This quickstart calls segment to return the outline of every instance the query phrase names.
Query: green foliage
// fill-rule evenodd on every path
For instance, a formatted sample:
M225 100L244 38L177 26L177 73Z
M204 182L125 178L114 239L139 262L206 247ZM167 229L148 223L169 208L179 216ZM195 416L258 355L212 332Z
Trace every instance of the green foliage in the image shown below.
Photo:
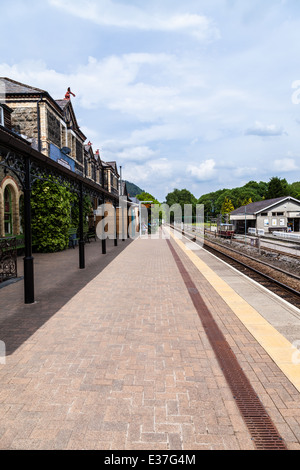
M217 191L206 194L200 197L198 201L198 204L203 204L204 206L204 210L205 216L213 216L213 217L220 213L221 209L221 205L219 203L220 200L224 201L225 195L223 198L222 195L228 190L224 189L222 189Z
M151 221L156 220L154 219L159 220L159 223L161 223L161 220L165 218L165 213L160 203L154 196L149 193L145 192L143 192L135 197L142 202L151 201L151 204L144 204L147 208L152 209L148 211L148 222L151 223ZM149 229L149 234L151 231L151 229Z
M50 181L38 181L34 184L31 197L32 219L33 244L38 252L54 252L61 251L67 248L69 243L69 236L68 231L70 227L78 227L79 222L78 201L77 195L72 194L70 190L65 187L60 185L54 180ZM90 204L86 199L85 206L86 211L90 209Z
M233 206L236 208L258 201L266 199L270 199L289 195L298 199L300 198L300 181L288 185L287 180L274 177L268 182L259 181L261 182L250 181L243 186L231 189L223 189L203 195L198 199L198 204L204 204L205 212L205 216L214 217L223 212L223 205L226 198L231 201Z
M174 189L173 192L169 193L166 197L166 203L171 207L172 205L179 204L181 207L183 212L184 210L184 204L188 205L190 204L195 208L197 203L197 199L195 197L191 192L186 189L178 190L180 189Z
M225 198L222 205L221 209L221 213L223 214L227 214L231 213L234 209L234 207L231 201L231 200L226 197Z
M78 195L74 194L70 194L71 216L71 221L72 227L74 227L78 228L79 226L79 199ZM92 209L92 205L90 200L86 195L83 199L83 221L84 229L88 229L88 223L86 219L87 216L91 213Z
M289 186L286 180L287 179L282 179L278 177L272 177L269 182L268 184L268 188L266 194L266 199L271 199L289 195Z
M297 199L300 199L300 182L295 182L289 185L289 195Z
M136 196L136 198L140 201L152 201L153 204L160 204L158 200L152 195L151 194L146 192L142 192L142 193Z
M71 194L67 189L52 182L37 181L34 186L32 192L32 224L33 242L38 252L54 252L64 250L68 245L68 230L71 225L71 218L70 203L72 198Z
M143 190L139 187L133 183L126 181L126 185L129 196L130 197L137 197L135 196L139 195L145 191Z

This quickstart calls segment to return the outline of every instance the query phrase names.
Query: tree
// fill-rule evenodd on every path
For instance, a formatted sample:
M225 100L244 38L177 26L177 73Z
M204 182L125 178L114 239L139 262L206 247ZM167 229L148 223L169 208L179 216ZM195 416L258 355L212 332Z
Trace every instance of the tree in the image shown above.
M228 197L225 197L225 198L222 205L221 209L221 213L225 215L231 213L234 209L234 207L231 201Z
M151 194L146 192L142 192L142 193L136 196L136 198L140 201L150 201L154 204L160 204L158 200L152 195Z
M195 197L191 192L186 189L178 190L180 189L174 189L174 191L170 193L166 196L166 202L170 207L175 204L179 204L181 207L183 211L184 209L184 205L192 205L194 209L195 208L197 203L197 199Z
M297 199L300 199L300 182L295 182L289 185L289 195Z
M141 188L136 185L135 184L128 181L126 181L126 185L129 196L130 197L135 197L140 194L144 192Z
M223 198L221 202L219 203L218 199L226 192L226 189L221 189L223 190L219 190L204 195L199 198L197 204L201 205L202 204L204 205L204 209L205 217L213 217L220 213L222 203L224 198Z
M145 206L148 210L148 224L149 224L155 220L156 220L160 221L157 223L161 224L161 220L165 218L165 214L163 210L161 210L160 206L161 206L159 201L152 195L151 194L146 192L143 192L135 197L142 202L142 205ZM142 208L142 212L141 216L143 220L143 222L146 222L145 217L146 215L144 211L147 210ZM154 228L149 225L149 233L153 232Z
M250 181L244 185L243 188L248 189L255 192L256 194L256 198L255 196L254 201L265 199L265 197L268 187L268 183L261 181L259 183L254 181Z
M170 221L172 222L176 219L177 221L182 220L182 216L191 216L192 220L196 215L196 210L197 200L191 192L186 189L178 190L180 189L174 189L174 191L170 193L166 196L166 204L171 208L172 206L176 209L170 213ZM191 206L191 213L187 214L185 210L185 205ZM176 208L177 205L177 210Z
M252 203L253 202L251 198L247 199L245 199L242 204L242 206L246 206Z
M269 182L268 184L268 188L266 194L266 199L271 199L289 195L289 186L286 180L287 179L282 179L278 177L272 177Z
M232 202L233 206L236 208L255 202L275 197L289 195L298 199L300 198L300 182L289 184L284 179L280 181L280 178L272 178L272 182L270 181L269 183L261 181L260 182L250 181L243 186L231 189L223 189L208 193L201 196L198 201L198 204L204 204L205 216L208 217L214 216L220 214L225 197ZM273 188L278 184L278 188Z

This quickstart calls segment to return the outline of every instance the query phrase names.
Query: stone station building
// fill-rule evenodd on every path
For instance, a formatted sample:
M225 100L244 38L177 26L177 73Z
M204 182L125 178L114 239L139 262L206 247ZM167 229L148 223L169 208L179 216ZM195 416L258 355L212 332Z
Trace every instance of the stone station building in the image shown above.
M118 197L120 175L119 175L116 162L103 162L98 149L95 153L91 142L85 144L86 138L78 125L70 95L74 95L68 87L64 99L53 99L47 91L21 83L5 77L0 79L1 86L0 117L0 128L4 131L11 134L13 138L20 139L34 149L71 171L90 180L106 192ZM13 172L5 171L0 167L0 237L16 235L20 234L21 228L20 202L22 198L22 191L19 183ZM103 199L95 198L92 202L95 209L103 203Z

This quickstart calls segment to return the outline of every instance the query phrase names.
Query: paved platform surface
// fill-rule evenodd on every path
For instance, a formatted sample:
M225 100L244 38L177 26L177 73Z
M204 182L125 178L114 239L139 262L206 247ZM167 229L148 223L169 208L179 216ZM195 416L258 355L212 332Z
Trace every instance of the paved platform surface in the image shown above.
M6 343L6 362L0 366L0 449L44 449L168 450L253 450L253 442L217 361L166 240L140 239L118 243L118 247L109 246L107 255L101 255L101 242L92 243L86 247L87 267L85 271L78 270L77 249L53 255L35 255L36 304L23 305L23 281L0 289L0 339ZM178 243L172 238L171 242L217 321L289 449L300 449L300 392L253 335L208 279ZM223 277L221 262L209 260L201 250L193 253L206 267L210 261Z

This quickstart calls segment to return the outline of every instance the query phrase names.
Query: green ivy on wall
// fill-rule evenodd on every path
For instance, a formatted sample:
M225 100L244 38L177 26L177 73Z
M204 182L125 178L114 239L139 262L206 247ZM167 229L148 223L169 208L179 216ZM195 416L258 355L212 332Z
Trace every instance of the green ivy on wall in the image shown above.
M68 188L60 185L54 181L38 181L34 184L31 197L32 217L32 241L36 251L45 253L61 251L65 249L69 246L69 232L70 227L74 227L78 228L79 222L78 197L72 193ZM90 211L91 204L88 198L85 202L85 214Z
M71 223L72 227L74 227L78 228L79 226L79 197L75 194L71 194L72 197L71 202ZM84 230L88 230L88 225L87 216L92 213L92 205L90 199L86 196L84 196L83 201L83 212Z

